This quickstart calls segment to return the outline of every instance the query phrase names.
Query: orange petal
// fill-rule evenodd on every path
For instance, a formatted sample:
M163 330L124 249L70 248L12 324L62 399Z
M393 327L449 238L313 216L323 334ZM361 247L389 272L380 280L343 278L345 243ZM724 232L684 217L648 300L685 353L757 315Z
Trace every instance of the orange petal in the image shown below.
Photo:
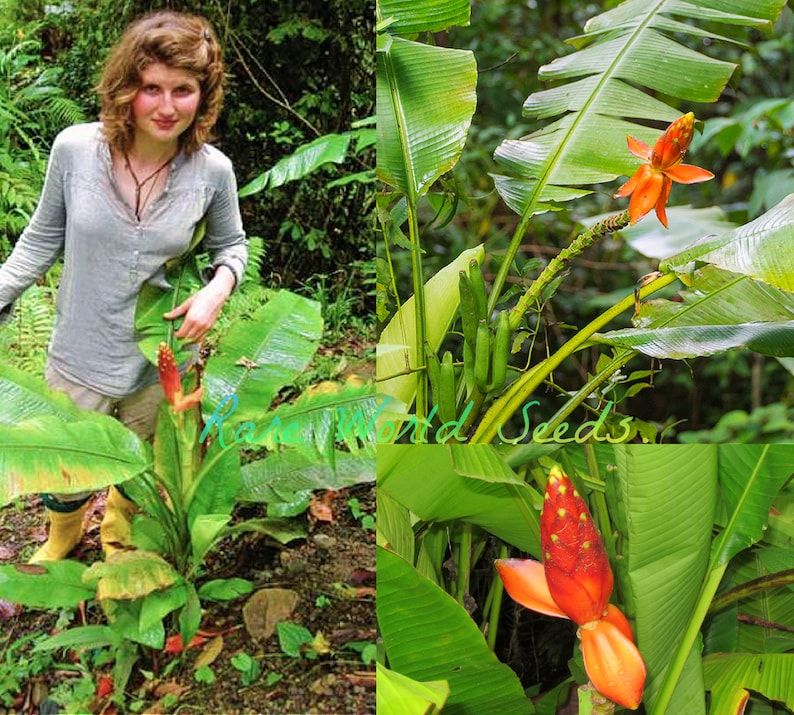
M664 179L663 175L653 171L648 165L645 165L648 170L641 179L632 195L629 208L630 214L630 223L633 225L648 213L656 206L663 187Z
M633 641L624 634L620 628L609 620L604 619L579 629L586 672L594 686L601 694L618 704L630 709L636 709L641 702L646 673L644 661Z
M713 173L709 171L693 165L685 164L680 164L664 171L669 178L676 182L684 184L691 184L706 181L714 178Z
M669 177L665 176L664 175L662 187L656 206L656 213L659 220L664 226L666 228L668 228L668 223L666 215L666 204L671 190L672 182Z
M543 563L527 559L498 559L495 563L498 572L509 595L517 602L525 607L548 616L567 618L565 614L555 603L549 591L544 572Z
M200 403L203 396L203 387L200 386L187 396L183 396L182 393L181 388L175 396L174 402L172 403L174 412L183 412Z
M160 343L158 349L158 369L159 379L164 391L165 396L169 403L173 406L178 398L182 396L182 385L180 377L173 353L169 347L164 343Z
M554 467L548 477L540 523L541 546L543 551L543 563L548 587L554 601L567 616L580 625L596 620L604 614L613 586L613 576L601 536L584 501L568 478L558 467Z
M631 195L640 181L650 169L649 165L645 164L640 166L634 174L629 180L629 181L622 185L614 195L614 198L626 197Z
M604 614L603 619L613 624L628 638L634 642L634 638L629 621L619 608L613 604L608 604L606 613Z
M649 161L651 156L651 150L649 146L643 142L627 134L627 142L630 153L639 158Z
M650 160L653 168L664 171L680 162L683 158L692 140L694 131L694 114L690 112L671 123L654 145Z

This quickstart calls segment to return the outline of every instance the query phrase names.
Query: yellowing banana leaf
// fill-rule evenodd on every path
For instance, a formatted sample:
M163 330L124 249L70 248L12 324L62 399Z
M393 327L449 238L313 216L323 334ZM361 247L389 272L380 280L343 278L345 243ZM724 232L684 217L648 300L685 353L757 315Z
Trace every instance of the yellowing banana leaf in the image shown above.
M377 175L380 180L406 194L411 205L415 205L417 197L427 191L434 181L453 167L461 154L476 105L476 63L472 52L432 46L392 36L381 36L378 40L376 68L377 84Z
M449 686L447 681L442 680L425 683L414 680L376 663L376 711L382 715L438 715L442 708L449 694Z
M277 392L294 381L310 361L319 345L323 324L319 303L285 290L278 292L250 318L242 318L227 332L217 350L208 361L203 379L204 395L202 405L206 420L224 399L233 395L238 399L235 407L229 402L221 410L222 415L232 411L227 417L229 425L245 421L256 421L266 414Z
M570 41L578 50L540 68L539 78L555 85L530 96L524 106L525 115L536 118L559 118L519 140L506 140L496 149L495 158L507 176L494 177L497 189L512 209L522 214L538 212L581 195L581 186L610 181L621 175L631 175L640 164L626 149L627 133L651 144L660 133L634 120L652 120L667 124L688 110L688 102L715 102L733 74L736 66L684 46L681 36L725 40L724 35L736 35L736 26L767 27L783 9L786 0L733 0L728 4L705 0L649 2L645 0L629 0L587 21L584 34ZM653 92L685 101L674 108L652 97ZM724 28L719 35L711 31L716 27Z
M711 654L704 659L704 671L706 687L711 693L711 712L725 715L744 712L744 704L750 696L750 691L758 693L769 700L781 703L787 707L789 711L794 710L794 654L766 654L762 655L738 653Z
M181 576L158 553L140 550L117 552L105 561L95 562L83 573L83 583L97 585L97 599L138 599L173 585L181 581Z
M14 427L4 426L0 429L0 504L5 504L21 495L41 492L70 493L95 490L133 478L148 469L151 464L150 448L131 431L115 419L106 415L93 414L86 418L72 422L63 422L58 416L49 416L33 419Z

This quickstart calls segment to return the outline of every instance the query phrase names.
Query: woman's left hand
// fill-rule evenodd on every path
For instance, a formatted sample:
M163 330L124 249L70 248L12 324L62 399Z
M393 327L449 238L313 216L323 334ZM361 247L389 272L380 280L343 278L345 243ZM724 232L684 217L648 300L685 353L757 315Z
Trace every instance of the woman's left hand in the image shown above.
M200 290L191 296L174 309L163 316L166 320L173 320L184 315L183 323L175 334L177 338L191 342L199 343L214 324L234 286L234 277L231 271L225 266L219 266L212 280Z

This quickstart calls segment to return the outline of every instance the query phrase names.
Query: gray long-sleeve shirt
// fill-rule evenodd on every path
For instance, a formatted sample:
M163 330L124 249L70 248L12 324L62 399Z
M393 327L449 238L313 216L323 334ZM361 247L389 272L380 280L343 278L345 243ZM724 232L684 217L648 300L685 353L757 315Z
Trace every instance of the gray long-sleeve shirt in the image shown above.
M247 245L240 214L234 174L229 159L209 144L189 157L180 152L171 163L165 191L145 209L140 222L119 194L112 176L111 155L98 123L75 125L60 133L53 144L43 191L34 215L5 264L0 269L0 311L7 311L13 301L63 254L64 268L57 296L55 325L49 348L49 360L53 367L67 378L110 397L124 397L156 379L156 372L137 347L133 318L138 294L145 281L164 286L163 263L187 250L196 225L204 216L208 217L204 242L214 265L226 264L241 282L247 258Z

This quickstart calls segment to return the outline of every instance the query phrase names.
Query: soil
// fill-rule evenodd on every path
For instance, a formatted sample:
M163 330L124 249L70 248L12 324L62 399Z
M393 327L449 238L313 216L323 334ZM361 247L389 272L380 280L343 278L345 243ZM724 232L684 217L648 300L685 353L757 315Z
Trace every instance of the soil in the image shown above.
M207 565L213 578L235 576L252 580L256 589L285 588L297 593L297 604L288 621L307 629L316 641L299 656L283 653L277 635L261 638L247 626L242 612L251 595L230 602L205 604L201 627L215 637L180 653L153 652L137 662L125 692L125 706L112 703L110 694L95 694L90 713L198 713L202 715L305 714L375 714L374 660L360 650L376 640L374 531L364 527L349 509L349 498L357 498L364 513L375 515L375 485L368 484L319 496L309 514L309 537L284 547L272 543L257 535L248 534L221 548ZM46 536L40 498L31 497L0 510L0 563L23 563ZM0 641L0 692L12 664L27 656L25 648L17 649L9 659L9 647L28 634L56 632L60 613L22 609L0 602L4 636ZM75 676L65 669L51 670L25 678L13 692L14 706L1 712L35 715L62 712L49 696L60 683ZM88 564L101 558L99 526L104 508L104 495L96 495L86 518L86 535L71 557ZM245 652L259 664L262 673L253 684L245 685L232 659ZM196 660L215 656L210 665L216 680L210 684L196 682ZM100 609L91 604L75 615L75 623L103 623ZM93 676L98 687L112 671L112 664L105 664Z

